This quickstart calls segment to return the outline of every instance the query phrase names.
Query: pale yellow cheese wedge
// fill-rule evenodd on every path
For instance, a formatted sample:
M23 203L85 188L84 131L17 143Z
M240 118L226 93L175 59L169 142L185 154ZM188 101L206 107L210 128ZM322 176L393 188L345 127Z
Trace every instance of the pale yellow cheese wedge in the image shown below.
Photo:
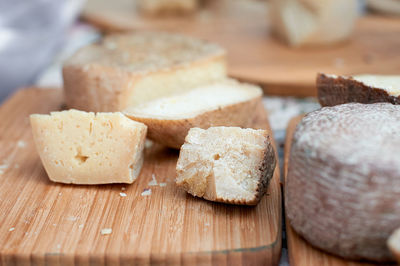
M96 113L71 110L59 112L53 112L49 115L32 114L30 118L34 140L44 167L50 179L55 182L81 184L129 183L134 182L140 172L143 162L143 151L147 127L142 123L133 121L119 113Z

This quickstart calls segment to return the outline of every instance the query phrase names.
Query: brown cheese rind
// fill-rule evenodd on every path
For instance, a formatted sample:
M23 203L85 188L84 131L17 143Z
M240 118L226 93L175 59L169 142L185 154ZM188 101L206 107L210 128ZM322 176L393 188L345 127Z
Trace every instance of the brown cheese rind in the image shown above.
M386 90L367 86L361 82L355 80L350 77L343 77L341 76L333 77L320 73L318 73L316 82L318 94L318 99L321 106L334 106L336 105L354 102L363 103L371 103L386 102L394 104L400 104L400 96L396 97L389 95Z
M365 104L352 103L330 107L326 107L306 115L296 129L291 149L285 193L287 217L295 231L316 247L333 254L350 259L363 259L377 261L389 261L394 260L386 245L386 240L400 223L400 159L397 152L400 144L400 106L387 103Z

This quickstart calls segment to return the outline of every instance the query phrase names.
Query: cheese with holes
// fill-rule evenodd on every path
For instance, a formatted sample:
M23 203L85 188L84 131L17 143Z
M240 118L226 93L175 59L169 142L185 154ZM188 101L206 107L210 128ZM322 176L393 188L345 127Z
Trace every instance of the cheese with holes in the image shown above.
M244 129L237 127L212 127L206 130L198 128L191 128L181 149L178 161L176 168L177 174L176 184L181 187L194 196L201 197L208 200L236 204L253 205L257 204L264 194L273 175L276 163L275 155L267 130Z
M271 3L271 10L270 15L272 19L274 32L291 46L318 45L334 43L348 39L353 29L353 25L358 13L357 4L357 0L273 0Z
M350 103L331 107L324 107L305 116L298 126L294 135L290 155L285 193L287 217L295 231L316 247L345 258L381 261L393 260L386 244L387 237L400 225L400 159L398 151L400 147L400 106L387 103L364 104Z
M43 165L50 179L55 182L81 184L129 183L133 183L140 173L143 162L143 151L147 127L142 123L133 121L119 113L90 113L74 110L53 112L49 115L33 114L30 118L34 140Z

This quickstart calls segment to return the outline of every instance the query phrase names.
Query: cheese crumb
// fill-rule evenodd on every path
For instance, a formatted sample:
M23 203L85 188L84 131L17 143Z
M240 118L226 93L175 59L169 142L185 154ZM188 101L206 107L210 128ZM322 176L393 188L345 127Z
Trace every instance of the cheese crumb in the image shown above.
M122 187L121 190L124 191L127 189L124 187Z
M121 197L126 197L128 195L125 193L121 192L119 193Z
M9 165L7 164L4 164L0 165L0 174L3 174L5 169L7 169Z
M69 221L75 221L79 218L78 217L72 216L68 216L67 219Z
M146 139L145 144L145 148L147 149L153 146L153 142L149 140Z
M141 196L147 196L151 195L151 189L145 189L141 194Z
M81 224L77 227L82 228L85 226L82 224Z
M166 183L159 183L160 188L161 187L164 187L168 184Z
M102 229L101 230L101 235L108 235L112 233L112 229L110 228L104 228Z
M14 231L16 229L13 227L12 226L9 230L9 232Z
M24 141L20 140L17 142L17 147L22 148L23 148L27 145L26 144Z
M152 174L152 180L147 184L150 186L157 186L158 184L154 174Z

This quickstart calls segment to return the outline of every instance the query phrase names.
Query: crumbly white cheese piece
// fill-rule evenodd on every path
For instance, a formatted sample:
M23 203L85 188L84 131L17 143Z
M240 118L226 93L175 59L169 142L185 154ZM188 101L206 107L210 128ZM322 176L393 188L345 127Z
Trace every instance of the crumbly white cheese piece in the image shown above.
M148 186L157 186L158 184L154 174L152 174L152 179L148 184Z
M126 197L128 195L125 193L121 192L118 194L122 197Z
M144 124L131 120L120 113L90 113L74 110L54 112L49 115L31 115L32 130L38 153L49 177L52 181L65 183L84 184L125 183L131 183L137 178L142 166L144 144L147 128Z
M204 198L208 200L224 202L236 204L247 204L252 205L257 204L260 199L264 194L268 186L269 181L272 177L275 167L275 155L266 130L243 129L238 127L211 127L206 130L198 128L191 128L181 149L176 168L177 173L176 184L184 189L189 193L195 196Z
M150 196L152 192L151 189L145 189L141 194L141 196Z
M366 104L350 103L320 109L305 116L296 129L290 154L288 173L285 193L287 216L294 229L314 246L346 258L357 259L365 259L379 261L391 260L392 257L386 245L387 238L400 225L400 157L398 152L400 145L400 106L387 103Z
M101 235L108 235L112 233L112 229L110 228L104 228L102 229L101 230Z

